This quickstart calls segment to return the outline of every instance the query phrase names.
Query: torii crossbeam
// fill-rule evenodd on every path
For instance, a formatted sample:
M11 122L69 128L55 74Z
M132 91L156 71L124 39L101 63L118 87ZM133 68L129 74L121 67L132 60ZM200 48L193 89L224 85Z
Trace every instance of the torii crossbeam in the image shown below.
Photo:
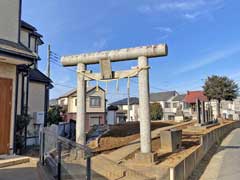
M140 131L141 153L151 153L151 124L149 106L149 77L148 62L148 58L151 58L163 56L167 56L168 52L168 48L166 44L158 44L160 45L155 45L138 47L107 51L98 52L86 54L75 55L67 56L63 56L61 59L62 64L65 66L78 66L77 91L77 108L76 131L76 142L82 144L86 144L85 129L85 108L86 104L85 100L86 96L86 80L98 80L115 79L138 76L139 80L139 111L140 127ZM111 68L111 62L134 60L134 59L138 60L138 66L136 69L121 71L113 72ZM86 65L93 64L97 64L99 63L101 67L101 73L92 73L86 69Z

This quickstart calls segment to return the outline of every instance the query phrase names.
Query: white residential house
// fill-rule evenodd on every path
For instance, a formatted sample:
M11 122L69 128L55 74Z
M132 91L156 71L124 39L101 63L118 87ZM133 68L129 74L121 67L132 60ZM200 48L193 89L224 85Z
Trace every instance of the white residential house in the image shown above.
M130 97L130 119L127 119L128 107L128 98L125 98L115 102L111 103L111 106L117 106L118 108L118 109L115 114L116 115L116 119L114 123L122 123L132 121L138 121L139 107L139 99L136 97ZM108 119L108 122L113 122L112 119ZM108 118L112 118L112 115L111 117ZM112 113L111 111L110 113Z
M166 91L168 92L164 92L152 93L150 95L150 103L160 103L163 109L163 120L174 120L175 118L175 114L177 110L178 107L180 106L181 102L180 103L181 98L182 97L178 95L180 94L175 91Z
M240 120L240 97L237 98L232 101L222 101L221 104L221 116L225 118L236 120Z

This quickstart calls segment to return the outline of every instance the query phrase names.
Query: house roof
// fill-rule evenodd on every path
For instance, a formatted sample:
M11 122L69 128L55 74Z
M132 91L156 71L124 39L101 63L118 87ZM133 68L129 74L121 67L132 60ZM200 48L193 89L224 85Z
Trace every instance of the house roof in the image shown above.
M67 97L77 92L77 88L75 88L67 92L58 98L62 98ZM96 86L88 86L86 90L86 92L90 92L92 90L96 88ZM98 88L102 90L105 91L105 90L100 87Z
M112 103L110 104L114 106L121 105L127 105L128 103L128 98L125 98L118 101L116 101ZM130 97L130 105L135 104L139 104L139 99L136 97Z
M36 28L30 24L22 20L21 21L21 27L26 29L30 31L31 31L31 35L35 36L39 38L39 42L42 44L44 44L44 43L41 38L44 37L42 35L38 33Z
M28 23L22 20L21 21L21 27L25 28L31 31L37 31L37 29L35 27Z
M29 76L30 81L33 81L40 82L49 84L53 81L45 75L40 71L37 69L32 69L31 71L30 69Z
M49 106L57 106L58 104L58 103L57 99L50 99L49 102Z
M2 51L6 53L10 53L11 54L20 56L29 58L33 59L37 59L38 57L38 55L37 54L33 52L22 44L21 43L17 43L10 41L2 39L0 39L0 51Z
M180 94L182 95L178 95L174 97L172 101L183 101L186 95L187 94Z
M177 92L175 91L167 91L165 92L151 93L150 96L150 101L154 102L157 101L167 101L174 96L176 96Z
M191 103L196 103L196 100L199 99L201 101L208 101L208 98L205 96L203 91L188 91L186 96L184 98L184 102Z
M37 32L32 32L33 35L38 37L40 38L44 37L42 35Z

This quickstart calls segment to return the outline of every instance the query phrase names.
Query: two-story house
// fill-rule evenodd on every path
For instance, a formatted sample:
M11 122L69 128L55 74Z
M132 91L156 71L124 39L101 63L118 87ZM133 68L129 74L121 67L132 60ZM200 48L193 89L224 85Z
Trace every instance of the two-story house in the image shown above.
M106 123L106 99L105 90L100 87L99 88L95 87L87 87L86 94L86 124L85 122L86 127L85 128L87 132L93 125L107 124ZM64 120L67 121L71 120L76 120L77 106L77 91L78 90L74 89L64 94L64 95L58 98L58 105L62 107L65 112L64 115Z
M45 112L47 111L48 97L48 92L51 87L51 80L43 75L37 68L37 64L40 59L38 55L38 46L42 44L41 35L37 33L37 29L25 22L21 20L21 0L1 0L0 3L0 93L0 126L2 130L0 132L0 154L4 154L11 153L16 150L15 142L16 132L17 115L22 115L26 112L31 114L32 111L37 112L41 111ZM27 141L27 126L24 131L25 132L24 137L26 143Z
M180 104L181 103L177 101L177 98L174 103L173 100L173 99L177 97L179 94L175 91L168 91L164 92L152 93L150 95L150 103L160 103L161 107L162 105L163 113L163 120L174 120L176 111L178 107Z

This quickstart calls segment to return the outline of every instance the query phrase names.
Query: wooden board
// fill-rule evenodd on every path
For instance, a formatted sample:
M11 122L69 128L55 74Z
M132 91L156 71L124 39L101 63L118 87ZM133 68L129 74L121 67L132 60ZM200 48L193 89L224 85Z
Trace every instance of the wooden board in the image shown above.
M9 153L10 135L10 129L12 102L12 81L13 80L9 79L0 78L0 154L5 154Z

